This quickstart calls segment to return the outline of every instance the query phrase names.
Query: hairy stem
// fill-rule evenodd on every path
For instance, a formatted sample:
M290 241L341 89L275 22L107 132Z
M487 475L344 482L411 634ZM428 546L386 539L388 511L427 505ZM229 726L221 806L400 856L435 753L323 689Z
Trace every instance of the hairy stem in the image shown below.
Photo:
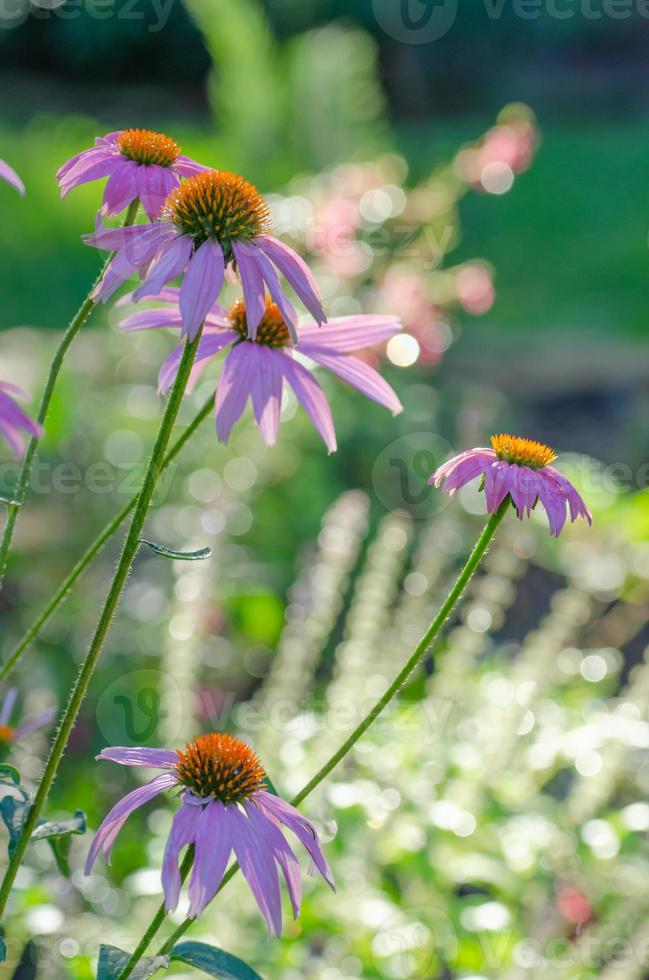
M102 650L132 565L140 546L140 536L161 471L171 435L188 381L201 334L200 330L195 339L186 343L175 381L165 410L152 454L135 507L119 560L93 637L87 654L72 690L37 788L0 888L0 916L3 914L14 880L52 785Z
M427 630L400 671L385 692L361 722L340 747L290 802L296 807L316 788L343 759L397 694L417 666L428 652L432 644L457 603L484 556L509 506L509 498L506 498L497 511L488 520L470 556L444 602ZM187 930L195 919L187 918L177 928L159 950L159 956L170 952L177 941ZM146 934L148 943L165 919L164 903L159 909ZM138 947L139 953L137 959L134 952L128 964L128 972L122 971L116 980L125 980L130 974L147 947L141 942ZM239 866L235 863L227 871L216 894L218 894L237 872Z
M60 585L41 612L0 667L0 680L4 679L21 657L23 653L38 635L49 619L68 595L84 571L102 549L136 505L139 496L136 492L108 523L80 558ZM213 407L213 396L210 396L190 423L169 450L164 459L161 468L161 474L171 464Z
M107 259L98 277L64 334L52 360L38 412L37 419L41 426L45 424L54 392L66 353L83 325L94 308L95 302L91 297L95 287L101 280L112 256ZM7 504L7 516L0 547L0 588L1 590L19 511L25 499L33 465L36 456L39 440L39 436L32 436L27 447L11 502ZM139 200L135 199L129 207L124 220L124 226L133 225L139 206Z

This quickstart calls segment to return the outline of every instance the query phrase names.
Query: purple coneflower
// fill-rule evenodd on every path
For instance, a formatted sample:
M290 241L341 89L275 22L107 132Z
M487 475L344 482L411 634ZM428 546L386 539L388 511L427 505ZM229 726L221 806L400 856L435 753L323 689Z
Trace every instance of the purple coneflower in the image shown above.
M99 229L84 239L89 245L117 252L92 298L103 301L136 270L145 279L134 295L135 299L157 295L166 284L184 273L179 302L183 334L192 340L221 292L227 264L232 262L239 272L248 309L248 325L252 339L264 314L266 286L290 330L295 335L297 320L296 311L282 290L277 273L281 273L318 323L325 322L319 291L314 278L304 261L290 247L268 234L270 222L268 205L254 186L236 174L209 170L186 180L168 196L160 220L153 225L114 229Z
M0 178L11 184L23 196L25 192L25 188L23 183L18 175L5 161L0 159Z
M174 140L164 134L142 129L128 129L111 133L95 139L95 146L74 156L59 168L56 175L63 198L74 187L98 179L109 178L104 191L102 211L109 216L119 213L138 197L151 222L158 217L168 195L180 183L181 177L191 176L207 168L181 153L180 148Z
M373 400L387 407L396 415L403 409L395 392L377 371L350 353L385 341L400 330L400 321L393 316L359 315L335 318L322 327L310 322L300 326L296 345L292 347L292 336L278 306L267 300L255 333L255 340L251 340L245 301L238 301L227 311L214 305L206 316L204 333L199 344L190 384L194 383L209 361L225 349L229 349L216 390L216 423L219 440L227 442L234 424L241 416L250 397L258 428L267 445L273 445L277 440L284 381L289 384L330 451L336 450L336 438L330 406L322 389L314 376L294 355L302 355L333 372ZM122 328L128 330L180 326L182 317L176 290L166 289L158 298L171 304L168 308L151 309L134 314L123 321ZM160 369L159 390L166 391L173 383L182 354L181 346L169 356Z
M9 725L17 697L17 689L11 687L7 693L0 709L0 748L4 748L25 736L48 726L54 719L56 715L56 708L46 709L34 717L26 720L15 727Z
M16 403L14 399L28 400L28 395L21 388L8 382L0 381L0 433L8 443L10 447L17 456L21 456L24 449L24 441L20 431L24 431L33 436L40 437L43 433L42 425L32 420Z
M508 494L521 520L528 515L540 499L548 517L551 533L558 537L565 523L568 505L572 521L584 516L591 525L592 516L578 492L565 476L550 464L557 458L551 448L539 442L506 434L491 436L492 448L475 448L459 454L440 466L428 481L438 486L445 480L444 489L452 496L458 489L479 476L483 478L488 513L495 513Z
M116 837L127 818L133 811L167 789L181 789L181 806L175 813L163 859L162 884L167 912L177 908L181 887L179 860L181 849L191 845L195 848L193 866L188 890L191 918L199 916L217 892L233 851L271 934L280 935L282 920L278 868L283 872L295 918L299 914L301 902L300 863L284 836L281 825L291 830L302 843L311 857L310 874L317 869L334 890L333 878L313 825L295 808L266 789L266 774L256 753L243 741L228 734L213 733L197 737L182 750L116 747L103 750L98 758L126 765L162 769L163 773L123 797L106 816L95 836L86 861L85 871L88 875L99 852L107 862Z

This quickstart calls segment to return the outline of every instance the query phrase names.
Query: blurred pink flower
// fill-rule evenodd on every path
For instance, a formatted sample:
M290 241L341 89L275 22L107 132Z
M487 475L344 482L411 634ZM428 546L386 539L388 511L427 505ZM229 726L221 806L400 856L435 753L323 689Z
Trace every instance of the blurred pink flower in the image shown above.
M21 433L26 432L31 436L42 437L43 429L41 425L30 418L16 403L14 399L27 400L29 396L19 387L8 382L0 381L0 432L16 455L21 456L24 450L24 441Z
M5 161L0 159L0 178L11 184L23 196L25 192L25 188L22 181L18 175Z
M24 737L48 726L54 721L56 714L56 708L46 709L30 719L23 721L14 728L9 724L17 698L17 688L10 688L7 693L0 709L0 746L5 747L20 740Z

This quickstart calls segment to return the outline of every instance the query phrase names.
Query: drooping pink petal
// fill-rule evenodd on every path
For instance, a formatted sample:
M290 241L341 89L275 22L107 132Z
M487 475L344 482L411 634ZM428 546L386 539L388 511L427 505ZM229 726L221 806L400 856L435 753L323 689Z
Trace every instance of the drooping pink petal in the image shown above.
M271 236L263 235L256 238L256 243L285 277L304 305L314 317L317 323L323 323L327 320L322 307L322 302L318 285L313 275L304 260L295 252L281 241Z
M239 334L234 331L224 331L220 333L209 334L201 338L190 374L186 390L191 393L198 379L207 365L209 360L222 350L239 339ZM164 361L158 376L158 391L162 394L166 393L173 385L184 350L184 344L175 349Z
M512 465L501 460L497 460L489 465L485 471L485 494L488 513L495 513L509 492L511 480L511 475L510 470Z
M216 397L216 425L218 438L222 443L227 443L232 428L241 416L251 391L254 378L251 362L248 357L247 345L251 342L245 341L232 348L227 357L218 383Z
M250 820L253 831L260 841L264 841L281 868L285 879L291 903L294 919L298 917L300 911L302 891L300 864L295 854L284 837L279 825L279 821L270 812L256 805L253 797L252 801L245 803L244 807Z
M255 246L251 245L257 266L261 273L272 298L277 306L288 329L293 343L297 343L298 337L297 327L298 319L295 308L285 295L280 285L278 277L272 264L263 251Z
M159 748L137 747L110 747L102 750L96 758L100 760L110 761L127 766L138 766L150 768L174 768L179 759L176 751Z
M339 353L346 353L365 349L383 343L401 331L402 327L400 320L396 317L390 316L360 314L329 319L325 325L319 327L315 324L301 324L299 332L300 346L305 342L313 342L321 347L331 349Z
M125 240L111 261L100 282L91 295L96 302L104 302L124 282L136 271L140 271L151 262L153 258L162 253L173 244L177 234L169 224L157 223L153 225L119 229L123 232L137 230L138 234ZM109 235L105 235L104 241L111 240Z
M266 841L258 838L254 831L249 818L232 806L229 813L231 823L233 847L242 871L266 922L270 935L280 936L281 932L282 917L281 912L281 900L278 873L274 859Z
M551 475L542 470L538 470L538 495L548 517L551 534L558 537L567 519L567 502L561 488Z
M62 199L66 196L72 188L94 180L109 176L121 161L121 157L109 148L102 148L96 147L82 153L74 165L58 178Z
M19 739L49 726L55 719L57 715L57 707L51 707L44 710L35 716L20 723L16 728L13 736L15 740Z
M319 346L315 341L299 345L299 351L336 374L371 399L385 406L396 415L402 411L403 407L395 391L374 368L354 356L338 353Z
M180 235L172 241L164 251L154 261L148 270L145 280L133 293L134 300L138 301L146 297L154 297L158 295L166 283L176 278L186 267L190 259L193 247L193 242L190 236Z
M179 180L170 168L153 164L148 165L138 165L137 170L137 192L143 207L150 221L154 221L159 217L167 197L178 184Z
M138 196L136 175L137 171L137 164L129 159L117 162L105 186L102 202L102 210L109 216L118 214L126 208Z
M475 453L460 460L442 478L444 481L444 489L451 497L459 489L479 476L483 475L486 469L493 461L489 456Z
M233 837L239 827L232 813L238 813L236 806L224 805L220 800L212 800L203 808L198 821L195 838L195 860L188 891L190 902L189 917L193 918L199 916L214 896L221 883L233 846Z
M455 468L468 459L477 458L481 456L485 458L485 467L490 462L496 459L495 451L489 449L480 447L475 449L467 450L451 458L438 467L428 480L429 485L439 486L455 469Z
M547 466L544 471L558 482L563 490L569 505L571 520L573 522L579 517L584 517L592 527L592 515L589 509L576 489L565 476L552 466Z
M181 877L179 867L179 856L182 849L195 841L198 824L200 820L200 811L196 806L183 805L175 813L164 854L161 878L166 911L171 912L177 908L181 887Z
M166 286L161 290L157 296L152 298L159 302L170 303L178 305L180 293L180 287ZM116 301L115 306L120 307L129 303L133 302L133 291L125 293Z
M108 864L111 850L119 831L128 817L133 811L146 803L165 790L178 784L175 775L171 773L161 773L143 786L132 791L120 800L109 812L97 831L89 851L85 866L85 873L89 874L97 856L100 852Z
M264 791L255 792L255 801L266 811L270 812L294 833L306 848L317 869L333 890L335 892L335 885L332 873L324 854L314 827L295 807L279 797Z
M12 186L23 196L25 192L25 187L22 181L16 172L5 161L0 159L0 177L10 184Z
M511 471L510 494L516 508L519 518L522 519L526 512L529 517L538 495L538 474L529 467L513 465Z
M334 425L330 407L325 395L317 381L307 369L292 358L284 348L281 369L285 377L293 389L298 400L306 411L326 445L329 452L334 452L337 447Z
M253 408L258 427L266 445L271 446L276 443L279 429L283 386L283 376L278 359L277 352L267 347L256 344L250 344L248 354L254 364L251 392Z
M246 307L246 319L250 340L255 339L259 323L265 311L265 295L264 282L259 264L256 259L254 247L244 242L232 241L232 247L241 279Z
M218 297L223 285L225 268L225 259L220 245L214 240L208 240L202 244L194 254L185 273L180 294L180 308L183 319L183 332L190 340L195 337L211 307Z

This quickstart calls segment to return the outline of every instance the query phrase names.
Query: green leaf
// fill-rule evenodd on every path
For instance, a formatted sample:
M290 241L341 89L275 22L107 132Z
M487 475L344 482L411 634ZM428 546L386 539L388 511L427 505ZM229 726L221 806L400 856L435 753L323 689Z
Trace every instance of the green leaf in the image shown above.
M22 827L27 814L27 799L19 800L10 795L5 795L0 801L0 817L7 828L9 834L8 849L9 856L11 856L21 833Z
M0 937L0 962L5 962L7 955L7 948L6 943L3 937Z
M183 552L177 551L144 539L140 539L140 544L144 544L157 555L173 560L192 561L204 560L210 558L212 554L211 548L207 547L191 552Z
M73 833L77 835L86 833L86 819L83 811L76 811L73 818L67 820L43 822L35 829L32 835L32 839L47 839L52 850L58 867L61 873L66 877L70 877L69 857L71 846L71 837Z
M14 767L8 764L0 764L0 783L12 783L16 786L20 785L21 777L19 771Z
M76 811L73 817L66 820L41 822L37 827L32 834L32 839L36 840L61 837L61 836L73 834L84 834L86 831L86 819L84 811Z
M183 962L221 980L261 980L260 976L253 969L240 959L224 951L200 942L189 941L178 944L174 947L171 954L171 959Z
M116 947L108 945L100 945L96 980L115 980L123 969L131 955ZM155 956L141 959L135 967L130 976L132 980L147 980L160 969L166 969L169 964L169 956Z

